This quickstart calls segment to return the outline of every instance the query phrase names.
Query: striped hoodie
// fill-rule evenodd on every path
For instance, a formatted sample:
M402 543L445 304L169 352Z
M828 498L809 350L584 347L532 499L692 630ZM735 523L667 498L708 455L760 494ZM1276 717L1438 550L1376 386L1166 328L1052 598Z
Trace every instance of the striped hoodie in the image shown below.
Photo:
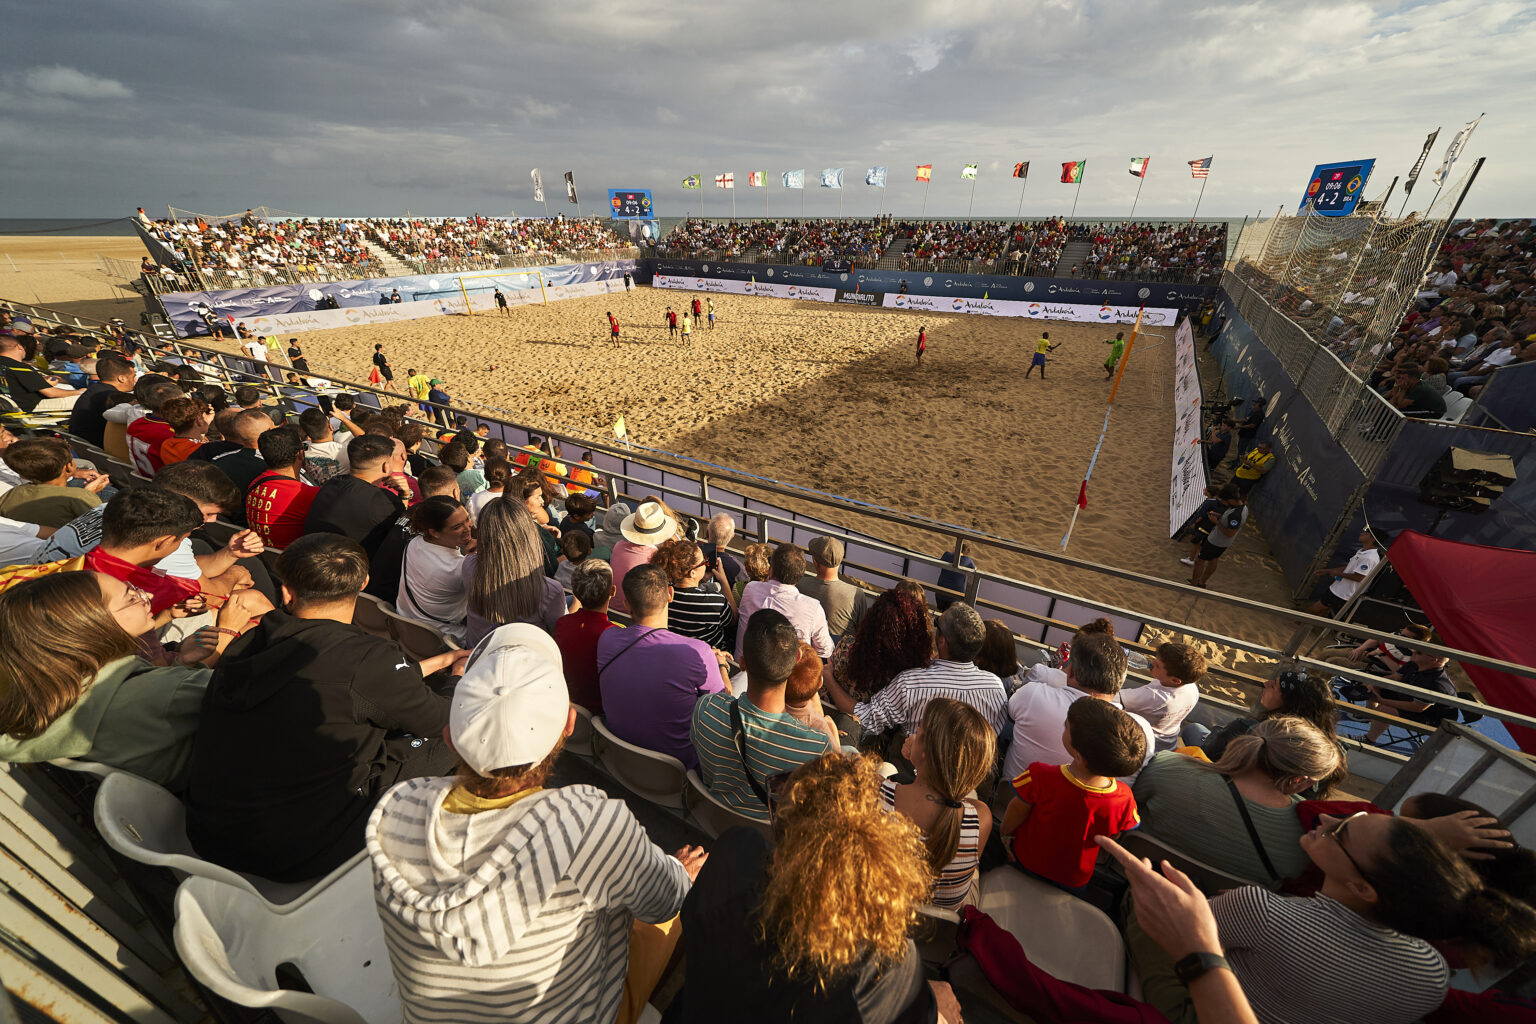
M373 811L367 827L367 849L373 865L376 900L407 1024L610 1021L616 1015L626 972L632 918L658 924L678 914L690 885L682 864L654 845L626 806L590 786L578 785L536 792L504 808L465 815L444 810L443 804L456 782L451 777L405 781L388 792Z

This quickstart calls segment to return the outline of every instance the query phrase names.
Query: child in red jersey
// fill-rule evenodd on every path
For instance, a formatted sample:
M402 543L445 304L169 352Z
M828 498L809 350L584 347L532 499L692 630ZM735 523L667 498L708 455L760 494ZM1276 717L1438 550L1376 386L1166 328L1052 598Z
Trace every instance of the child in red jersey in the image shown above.
M1085 696L1069 706L1062 742L1074 759L1067 765L1032 764L1012 782L1015 795L1004 813L1001 831L1010 856L1026 871L1070 890L1080 890L1091 878L1098 855L1097 835L1115 835L1139 826L1139 817L1130 787L1116 778L1134 773L1141 765L1147 744L1142 729L1128 714L1107 701Z

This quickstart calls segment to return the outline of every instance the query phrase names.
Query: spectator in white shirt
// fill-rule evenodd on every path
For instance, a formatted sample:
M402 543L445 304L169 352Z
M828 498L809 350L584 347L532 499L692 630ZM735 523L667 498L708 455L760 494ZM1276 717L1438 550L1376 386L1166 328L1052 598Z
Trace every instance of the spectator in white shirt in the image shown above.
M957 601L938 617L936 635L937 656L929 667L904 670L867 702L857 702L828 674L823 677L836 709L855 718L866 733L881 733L892 729L916 726L928 701L936 697L948 697L974 707L999 734L1008 727L1008 694L997 674L978 668L972 661L981 650L985 635L984 622L971 606Z
M735 646L735 660L740 665L742 656L742 642L750 616L761 608L771 608L783 613L794 627L799 638L808 644L824 659L832 656L833 646L824 609L818 600L799 592L796 585L805 573L805 553L799 546L785 543L777 546L772 554L770 579L746 584L742 593L739 610L740 629Z
M1317 576L1325 582L1319 584L1313 603L1306 609L1309 614L1332 617L1337 614L1356 593L1366 578L1381 560L1381 552L1370 529L1364 529L1359 536L1359 548L1343 565L1326 568L1318 571Z
M1154 682L1138 687L1121 690L1121 701L1124 708L1145 718L1152 728L1157 750L1171 750L1177 745L1183 721L1198 702L1199 696L1197 681L1207 673L1207 661L1199 650L1190 644L1167 642L1158 646L1149 666Z
M472 530L468 514L460 502L450 497L439 495L424 500L408 511L413 539L407 544L403 558L396 606L401 616L436 627L461 645L465 641L468 593L462 570L465 552L473 549Z
M1127 657L1112 635L1095 634L1075 637L1066 667L1068 685L1058 688L1039 682L1028 682L1014 693L1008 704L1008 715L1013 721L1013 738L1005 759L1003 779L1013 779L1032 763L1065 764L1072 760L1062 741L1067 709L1076 700L1084 698L1101 699L1117 704L1127 671ZM1146 740L1146 757L1150 758L1155 751L1155 737L1151 725L1139 713L1127 711L1142 727Z

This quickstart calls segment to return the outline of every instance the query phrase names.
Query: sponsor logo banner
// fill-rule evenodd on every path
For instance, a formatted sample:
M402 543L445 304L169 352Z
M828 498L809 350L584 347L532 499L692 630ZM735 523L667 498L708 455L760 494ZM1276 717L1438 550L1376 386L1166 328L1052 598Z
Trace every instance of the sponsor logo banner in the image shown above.
M881 304L887 308L935 311L1088 323L1129 324L1136 322L1139 307L1080 304L1060 302L1032 302L886 293ZM1142 317L1143 327L1172 325L1177 317L1177 309L1148 307Z
M1170 537L1174 536L1204 500L1204 491L1208 483L1204 451L1198 442L1201 436L1201 392L1190 319L1186 318L1178 326L1175 333L1174 411L1175 415L1170 492Z
M781 284L762 281L737 281L695 276L677 276L658 272L653 275L652 286L657 288L680 289L713 293L747 295L829 302L834 301L836 290L832 288Z
M826 273L854 273L854 259L846 257L827 257L822 259L820 269Z
M834 302L868 306L882 306L884 302L884 293L872 292L857 292L837 289Z

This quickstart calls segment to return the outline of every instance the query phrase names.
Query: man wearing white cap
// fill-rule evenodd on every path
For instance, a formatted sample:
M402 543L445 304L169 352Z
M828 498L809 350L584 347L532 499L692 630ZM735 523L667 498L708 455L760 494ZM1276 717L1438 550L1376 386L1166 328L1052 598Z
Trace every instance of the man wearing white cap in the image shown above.
M367 846L374 870L376 899L407 1024L445 1019L464 1022L523 1020L572 1021L633 1021L644 1006L678 939L675 917L707 854L690 846L669 857L651 842L626 805L587 785L542 788L575 722L555 642L536 626L512 623L498 628L477 646L453 696L446 736L463 762L456 777L412 780L387 792L368 821Z

